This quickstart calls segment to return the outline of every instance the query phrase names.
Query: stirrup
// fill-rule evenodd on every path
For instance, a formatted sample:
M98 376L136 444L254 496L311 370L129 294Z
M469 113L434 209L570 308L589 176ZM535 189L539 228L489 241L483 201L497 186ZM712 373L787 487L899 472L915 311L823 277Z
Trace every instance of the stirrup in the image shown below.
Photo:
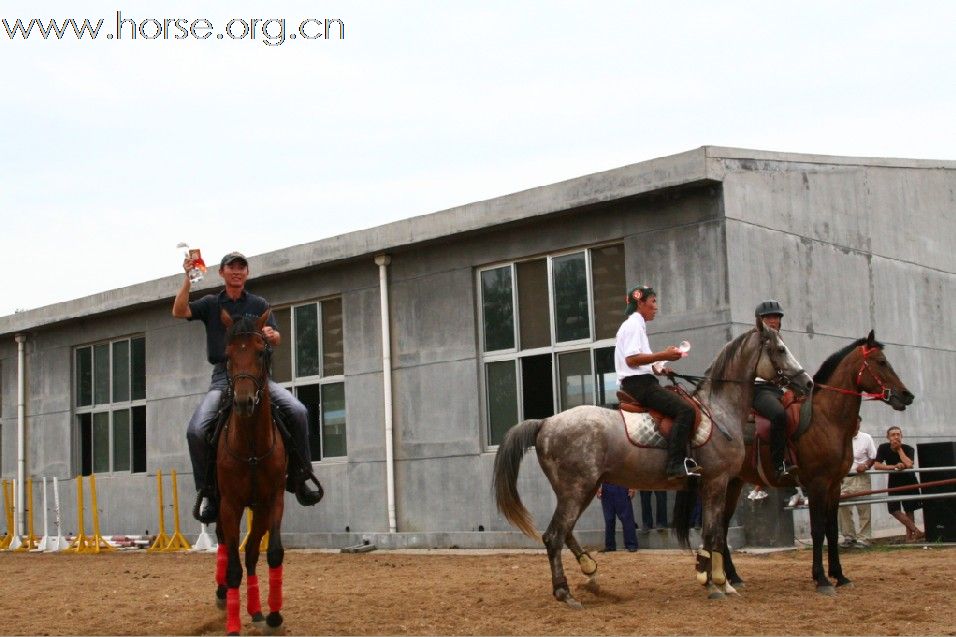
M683 466L685 471L688 476L695 477L699 476L703 473L702 468L693 458L689 457L685 457L683 462Z

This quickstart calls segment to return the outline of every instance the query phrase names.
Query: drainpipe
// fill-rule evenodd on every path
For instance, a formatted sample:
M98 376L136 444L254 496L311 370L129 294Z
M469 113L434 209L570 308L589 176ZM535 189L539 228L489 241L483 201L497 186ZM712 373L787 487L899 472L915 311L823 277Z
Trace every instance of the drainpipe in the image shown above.
M16 507L16 535L19 535L24 526L25 454L25 350L26 334L16 334L15 339L18 345L18 373L17 396L17 474Z
M382 332L382 359L385 427L385 441L387 484L387 499L389 534L397 531L396 516L393 450L393 413L392 374L389 307L387 277L387 267L392 259L386 254L379 254L374 259L379 268L380 296Z

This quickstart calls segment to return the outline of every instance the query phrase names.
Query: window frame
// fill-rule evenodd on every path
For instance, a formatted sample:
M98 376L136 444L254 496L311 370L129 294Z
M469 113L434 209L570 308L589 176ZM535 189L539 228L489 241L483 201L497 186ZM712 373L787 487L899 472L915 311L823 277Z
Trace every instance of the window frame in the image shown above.
M148 473L148 448L146 452L142 471L135 470L134 419L133 410L141 407L144 411L143 428L147 427L145 416L147 397L145 390L142 398L133 399L133 340L142 340L145 348L146 334L136 333L73 346L71 353L71 409L73 448L72 463L77 474L83 474L83 441L81 417L89 414L90 426L90 474L109 475L142 474ZM127 400L114 401L114 349L116 344L126 342L127 362ZM124 411L129 415L127 424L128 446L128 469L117 469L114 454L116 446L114 413ZM95 464L97 441L94 422L97 414L107 413L107 437L106 444L110 467L105 471L96 471ZM108 355L108 401L96 403L96 375L95 349L105 345ZM78 374L80 370L79 356L82 350L89 350L90 380L90 405L79 405L80 391ZM146 384L144 369L144 389Z
M482 446L487 451L493 451L500 444L492 441L486 364L495 362L514 361L516 366L516 391L518 422L524 421L524 384L522 358L547 354L551 356L551 366L552 407L555 414L562 410L559 380L559 356L564 353L588 350L591 369L591 391L594 401L600 396L599 383L596 370L597 350L615 346L615 338L596 339L596 327L592 254L592 250L614 245L622 245L622 259L626 259L623 240L614 240L504 261L494 262L475 268L475 281L477 298L479 390L481 394L480 409ZM585 257L585 272L587 296L589 338L557 342L554 285L554 259L583 252ZM520 305L518 296L517 263L543 259L547 261L548 306L551 345L526 350L522 348L520 329ZM482 295L481 274L486 271L510 266L512 286L514 348L501 350L485 351L485 331L484 300Z
M276 383L289 391L298 399L297 389L301 387L309 387L318 385L321 398L319 406L320 422L320 433L319 437L320 457L312 459L312 463L327 463L346 462L348 458L348 446L346 442L346 455L338 456L324 456L325 405L324 392L324 385L342 384L343 395L346 396L344 351L345 345L344 332L345 328L344 303L342 303L343 359L342 374L324 375L324 355L325 351L323 339L323 303L337 299L342 300L341 294L315 299L290 303L275 307L274 311L288 310L290 315L289 319L290 333L283 336L283 346L288 345L290 354L290 380ZM297 376L296 308L310 306L316 307L318 373L305 376ZM347 398L345 398L345 429L347 442L348 422Z

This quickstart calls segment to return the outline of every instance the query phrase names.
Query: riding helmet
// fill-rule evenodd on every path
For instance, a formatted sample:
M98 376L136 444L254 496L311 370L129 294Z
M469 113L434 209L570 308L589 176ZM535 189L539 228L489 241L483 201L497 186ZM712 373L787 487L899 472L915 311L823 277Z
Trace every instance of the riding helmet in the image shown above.
M763 301L756 307L755 314L757 317L761 317L769 315L775 315L784 316L783 308L779 302L771 299Z

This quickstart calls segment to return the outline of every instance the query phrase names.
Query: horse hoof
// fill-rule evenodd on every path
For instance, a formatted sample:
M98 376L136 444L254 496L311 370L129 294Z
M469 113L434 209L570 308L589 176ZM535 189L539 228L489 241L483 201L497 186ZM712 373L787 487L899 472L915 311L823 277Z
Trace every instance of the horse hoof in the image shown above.
M591 576L583 586L584 589L594 594L600 593L600 587L598 582L596 576Z
M853 582L850 580L845 578L837 582L837 587L841 587L845 589L849 589L854 588Z
M816 591L822 595L831 596L836 596L836 591L833 585L825 585L823 586L817 586Z
M265 622L265 618L261 612L258 612L251 617L251 621L256 627L261 628Z
M283 623L283 616L277 611L275 612L270 612L266 619L266 631L270 634L277 634Z
M597 564L587 553L583 553L578 558L578 560L582 573L587 576L591 576L595 574L597 570Z
M565 602L569 607L575 610L579 610L584 609L582 605L579 601L569 595Z
M725 594L731 595L739 595L738 591L734 587L730 582L726 582L724 588Z
M713 600L723 600L726 598L726 594L724 592L717 590L713 590L708 595L708 599Z
M217 598L216 601L216 607L220 610L225 610L226 606L226 600Z

